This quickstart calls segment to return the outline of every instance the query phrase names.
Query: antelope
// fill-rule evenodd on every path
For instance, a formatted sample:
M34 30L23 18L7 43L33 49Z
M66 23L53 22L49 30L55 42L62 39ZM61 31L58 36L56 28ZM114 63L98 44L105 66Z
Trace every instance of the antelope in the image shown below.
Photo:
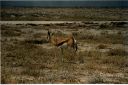
M48 42L57 47L60 47L63 54L63 48L65 47L69 47L75 49L75 53L77 51L78 47L77 48L77 43L74 37L72 36L74 35L68 35L67 37L61 36L55 36L53 32L52 34L48 29L48 35L47 36Z

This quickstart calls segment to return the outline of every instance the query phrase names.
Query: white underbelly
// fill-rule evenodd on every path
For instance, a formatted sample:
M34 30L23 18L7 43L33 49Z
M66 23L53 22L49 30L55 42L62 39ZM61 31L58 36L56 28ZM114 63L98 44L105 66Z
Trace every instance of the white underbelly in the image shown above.
M60 46L58 47L62 48L67 48L68 44L66 43L64 43Z

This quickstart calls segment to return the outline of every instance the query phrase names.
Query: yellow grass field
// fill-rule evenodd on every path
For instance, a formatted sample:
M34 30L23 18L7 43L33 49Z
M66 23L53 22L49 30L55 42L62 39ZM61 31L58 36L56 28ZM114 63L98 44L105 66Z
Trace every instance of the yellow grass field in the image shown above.
M43 83L47 84L51 83L56 84L54 83L61 84L96 84L103 83L101 84L110 83L117 84L119 83L124 84L128 84L128 23L123 21L119 22L112 22L102 23L89 21L87 22L83 21L79 23L75 22L71 23L37 24L30 23L22 24L1 24L1 70L2 72L1 83L5 84L9 83L16 84L25 83L30 84L34 83L35 84L43 84ZM68 34L73 34L78 43L78 51L75 53L73 49L67 48L64 49L64 54L62 54L60 49L50 44L47 40L47 31L48 29L53 32L58 36L64 36ZM62 56L64 57L64 62L60 61ZM2 20L8 20L7 18L3 17L2 16ZM15 20L15 16L14 19L9 18L9 20ZM114 17L106 19L114 19L115 15ZM65 11L64 9L60 11ZM25 17L21 19L26 19ZM17 18L18 20L21 18ZM14 9L9 9L12 10ZM3 14L3 10L2 11Z
M10 20L17 21L128 21L128 9L126 8L43 8L35 7L31 8L30 6L30 8L18 7L13 7L9 8L3 8L0 10L1 14L1 20L4 21L12 21Z

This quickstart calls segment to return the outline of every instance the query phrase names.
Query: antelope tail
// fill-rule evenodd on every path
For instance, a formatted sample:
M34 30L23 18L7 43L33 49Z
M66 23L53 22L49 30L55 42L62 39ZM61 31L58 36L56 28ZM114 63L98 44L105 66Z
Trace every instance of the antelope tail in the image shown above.
M78 48L77 42L73 36L73 47L75 50L76 52Z

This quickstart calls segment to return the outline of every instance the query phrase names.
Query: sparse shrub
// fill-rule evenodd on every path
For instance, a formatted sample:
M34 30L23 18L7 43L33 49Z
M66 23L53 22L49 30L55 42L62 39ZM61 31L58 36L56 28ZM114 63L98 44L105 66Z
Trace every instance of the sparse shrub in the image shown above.
M13 79L11 74L9 73L11 72L3 71L6 69L2 69L1 80L1 84L14 84L19 83L14 79Z
M101 35L108 35L108 31L103 31L102 30Z
M105 49L107 46L105 44L101 44L96 47L99 49Z
M70 76L69 75L66 79L65 83L67 84L71 83L70 84L78 83L78 82L77 78Z
M69 48L65 48L67 49L63 49L63 52L64 54L60 56L64 56L62 57L69 62L75 61L77 56L76 55L75 51L73 50L75 49Z
M99 60L103 54L101 52L97 51L83 51L85 52L80 52L79 55L80 58L84 60L80 60L83 62L85 59L86 58L92 58L96 60Z
M26 25L34 26L38 26L38 24L29 23Z
M45 39L40 39L42 40L37 39L33 39L31 40L25 40L26 43L37 44L42 44L47 43L49 42Z
M58 23L60 24L55 24L58 26L63 26L67 23Z
M94 22L92 21L82 21L82 23L87 24L94 24Z
M51 26L51 24L44 24L44 26Z
M2 30L1 34L3 35L1 36L8 36L6 37L16 36L20 36L22 34L20 32L12 30L9 30L5 31L7 30Z
M110 26L106 23L103 23L99 25L100 30L101 29L108 28Z
M34 69L27 69L23 72L21 73L27 75L31 76L38 77L42 75L40 70L36 69L38 70Z
M99 25L99 28L102 29L108 28L111 29L114 27L121 27L125 25L126 24L128 23L124 22L112 22L110 23L103 23Z
M126 24L128 23L126 22L112 22L110 23L112 26L121 27Z
M95 35L89 34L78 34L80 35L76 38L83 40L93 40L94 39L95 41Z
M106 65L111 65L113 69L114 66L119 66L117 67L123 68L128 66L127 60L127 56L121 56L115 55L117 56L109 56L102 58L102 63ZM109 70L108 72L117 72L119 70L113 70L115 69L111 70L112 71Z
M108 55L111 56L123 56L127 55L127 52L123 49L111 49L108 51Z
M105 31L101 33L103 35L95 35L89 32L85 33L87 32L83 33L81 32L80 34L79 32L77 36L75 36L76 39L81 40L85 40L86 42L93 43L102 43L106 44L107 43L118 44L122 44L124 40L123 41L124 37L122 35L116 34L109 34L107 33L109 32Z
M99 76L95 76L92 81L89 82L92 84L99 84L104 83L103 78L102 77L98 75Z
M78 36L78 33L76 32L71 33L74 35L72 36Z
M84 56L79 56L78 59L80 63L84 63Z
M18 25L23 25L21 24L15 24Z
M37 34L33 34L33 38L41 38L42 39L44 37L41 37L46 35L43 33L35 33Z
M121 35L123 33L120 31L118 31L117 34Z
M94 35L86 35L85 38L88 39L92 39L90 40L95 39Z

